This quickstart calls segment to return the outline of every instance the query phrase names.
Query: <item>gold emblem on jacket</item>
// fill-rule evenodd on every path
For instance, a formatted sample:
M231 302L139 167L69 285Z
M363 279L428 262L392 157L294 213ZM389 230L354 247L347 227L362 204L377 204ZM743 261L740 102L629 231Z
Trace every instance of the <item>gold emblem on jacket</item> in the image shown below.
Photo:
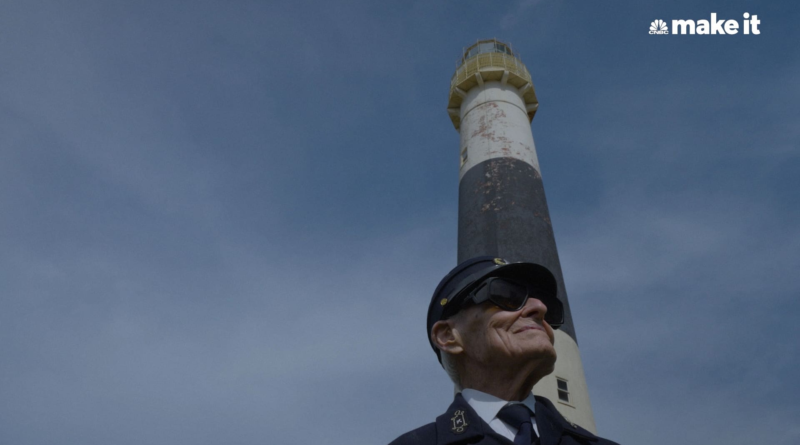
M452 431L458 434L463 433L468 425L463 410L458 410L454 412L454 417L451 418L452 424Z

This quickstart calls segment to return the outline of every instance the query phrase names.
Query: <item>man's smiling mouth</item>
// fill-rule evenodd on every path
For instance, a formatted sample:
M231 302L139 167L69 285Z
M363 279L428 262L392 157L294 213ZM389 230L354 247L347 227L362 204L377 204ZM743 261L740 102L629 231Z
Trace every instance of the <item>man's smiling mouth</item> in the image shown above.
M543 331L545 330L541 327L537 325L529 325L521 328L515 331L515 333L519 333L530 330L536 330Z

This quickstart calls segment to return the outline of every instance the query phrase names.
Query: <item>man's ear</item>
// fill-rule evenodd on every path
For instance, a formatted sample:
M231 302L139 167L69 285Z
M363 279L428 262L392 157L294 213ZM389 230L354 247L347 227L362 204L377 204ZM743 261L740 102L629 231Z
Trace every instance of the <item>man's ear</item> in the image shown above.
M433 325L431 333L431 339L434 345L442 351L452 354L458 354L463 351L463 347L460 335L451 318L450 320L440 320Z

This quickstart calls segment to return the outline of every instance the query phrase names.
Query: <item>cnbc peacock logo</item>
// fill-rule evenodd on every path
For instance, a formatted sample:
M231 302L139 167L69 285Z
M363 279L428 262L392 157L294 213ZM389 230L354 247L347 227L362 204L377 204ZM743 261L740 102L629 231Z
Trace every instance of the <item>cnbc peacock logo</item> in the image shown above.
M654 35L669 34L666 23L662 20L658 19L653 21L650 26L649 34Z

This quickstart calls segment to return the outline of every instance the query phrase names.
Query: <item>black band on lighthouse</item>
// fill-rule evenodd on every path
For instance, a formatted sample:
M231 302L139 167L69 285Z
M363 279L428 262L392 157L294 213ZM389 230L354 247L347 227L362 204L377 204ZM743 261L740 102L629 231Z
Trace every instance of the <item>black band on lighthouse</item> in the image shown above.
M561 330L577 341L544 191L541 175L535 168L526 162L507 157L489 159L474 166L464 174L459 185L458 252L458 262L477 256L488 255L505 258L511 261L524 261L543 265L552 272L558 284L558 297L564 306L564 323Z

